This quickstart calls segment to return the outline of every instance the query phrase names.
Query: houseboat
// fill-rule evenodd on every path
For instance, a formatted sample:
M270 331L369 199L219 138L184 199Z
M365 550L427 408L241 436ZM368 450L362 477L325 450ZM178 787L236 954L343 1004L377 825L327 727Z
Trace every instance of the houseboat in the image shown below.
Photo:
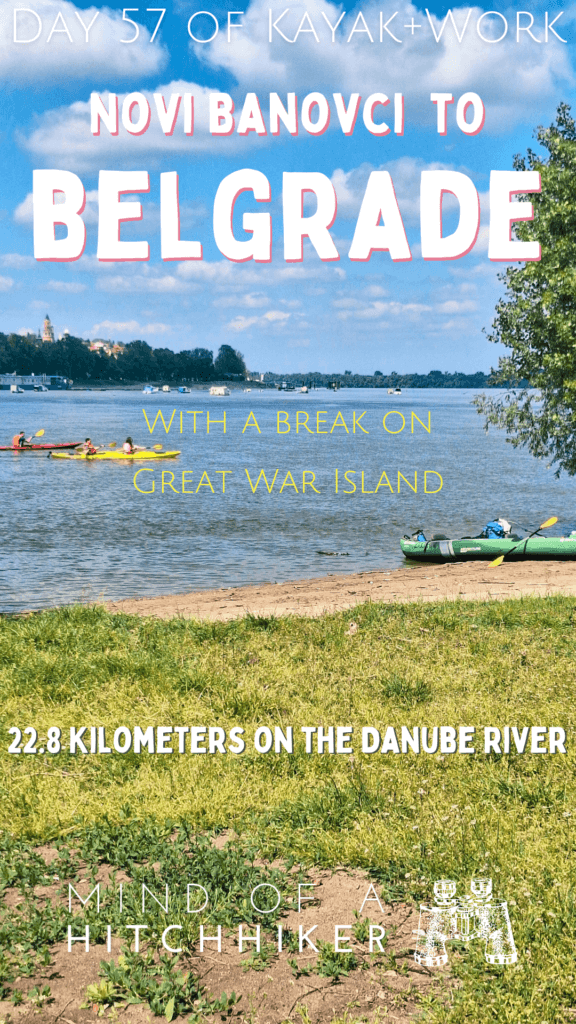
M23 375L13 373L11 374L0 374L0 390L16 393L23 391L41 391L64 390L69 389L73 382L71 379L58 375L37 374Z

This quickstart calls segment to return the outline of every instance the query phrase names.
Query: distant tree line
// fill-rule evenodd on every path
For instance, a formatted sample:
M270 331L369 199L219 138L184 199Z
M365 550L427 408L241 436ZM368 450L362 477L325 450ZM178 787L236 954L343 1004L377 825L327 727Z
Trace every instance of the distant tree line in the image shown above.
M200 381L245 379L246 367L242 354L228 345L221 345L215 359L212 351L204 348L175 352L167 348L153 348L142 340L131 341L117 357L89 349L87 341L69 335L56 342L42 342L31 336L0 333L0 373L37 374L56 374L71 378L75 381L102 381L122 383L153 381Z
M117 357L107 355L101 351L90 351L88 341L69 335L54 343L38 341L34 336L0 333L0 373L37 374L57 374L71 378L76 382L96 381L122 383L147 382L183 382L245 379L247 372L242 354L228 345L221 345L215 358L211 350L200 348L175 352L167 348L153 348L141 340L131 341ZM362 375L349 372L334 374L315 372L284 374L266 373L263 380L272 385L283 380L298 385L327 385L337 382L341 387L462 388L481 388L494 386L493 380L483 372L468 374L457 372L451 373L435 370L425 374L400 374L393 372L387 375L378 370L374 374Z
M435 370L425 374L400 374L393 372L387 375L378 370L372 375L360 375L347 371L343 374L329 374L316 372L285 374L265 373L264 380L275 383L283 381L297 385L316 385L327 386L335 383L344 388L352 387L409 388L481 388L494 386L490 376L480 371L473 374L458 372L451 373Z

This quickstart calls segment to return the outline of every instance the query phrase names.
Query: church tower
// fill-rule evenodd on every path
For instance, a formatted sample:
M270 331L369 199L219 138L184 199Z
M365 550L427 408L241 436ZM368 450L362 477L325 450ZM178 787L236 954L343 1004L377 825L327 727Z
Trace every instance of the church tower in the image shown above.
M47 313L43 324L42 339L43 342L55 342L54 330L53 326Z

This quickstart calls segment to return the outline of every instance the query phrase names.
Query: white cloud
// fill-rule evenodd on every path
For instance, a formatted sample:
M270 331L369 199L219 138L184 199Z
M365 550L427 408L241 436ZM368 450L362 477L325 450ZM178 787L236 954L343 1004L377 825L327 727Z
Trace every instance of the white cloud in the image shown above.
M227 329L238 332L242 332L253 326L270 328L273 324L279 327L284 327L291 315L291 314L278 310L270 310L261 316L246 317L242 315L236 316L231 322L227 324Z
M229 45L223 32L210 45L194 47L209 64L228 69L242 87L262 93L271 89L286 93L297 81L299 96L313 90L330 94L335 88L348 97L351 92L358 92L364 97L387 88L406 95L406 124L425 122L435 127L435 110L430 102L430 92L446 91L459 95L471 89L481 95L487 107L485 132L500 132L526 117L531 124L544 99L552 99L557 81L572 78L567 47L554 40L543 46L525 38L520 46L515 41L516 10L503 8L511 27L502 43L483 42L476 31L477 19L485 12L479 6L456 11L456 22L461 32L469 10L470 16L461 45L451 24L445 26L440 41L436 42L424 8L408 3L390 27L401 43L394 42L385 32L379 43L380 2L363 2L346 14L333 42L325 17L334 25L342 12L342 6L323 0L294 1L279 26L292 40L306 10L321 42L311 33L300 35L294 45L284 41L274 30L272 45L268 41L268 0L254 0L242 18L244 28L235 32L235 42ZM347 42L360 9L375 41L360 33ZM411 36L405 26L412 20L422 28ZM543 36L543 14L536 18L539 39ZM444 20L432 17L437 36ZM356 131L365 129L359 116Z
M214 305L221 307L234 307L257 308L268 304L269 300L265 293L249 292L242 295L227 295L219 297L214 300Z
M263 318L269 322L278 322L282 323L286 321L291 315L279 310L271 310L264 314Z
M335 308L346 309L357 309L362 307L362 304L360 300L350 296L351 297L344 297L334 300L333 305Z
M155 323L149 323L141 328L142 332L146 335L161 335L171 333L173 329L171 326L160 322Z
M135 136L126 132L121 125L118 136L112 136L103 125L100 136L93 136L90 127L90 101L77 101L70 105L48 111L40 118L40 122L27 137L20 136L19 140L37 162L81 172L94 171L105 166L122 167L157 167L162 158L186 157L192 159L200 154L216 150L223 156L240 149L246 150L247 145L261 144L260 140L232 135L225 137L213 137L209 134L208 111L208 95L216 90L180 80L157 86L153 91L162 94L167 102L171 93L191 93L194 97L195 120L193 138L183 133L183 113L180 109L174 133L167 137L161 129L156 113L152 91L142 90L152 108L150 126L142 136ZM190 204L191 219L195 219L206 214L201 206ZM102 92L101 96L107 107L109 103L109 92ZM118 93L119 110L127 93Z
M190 261L178 263L177 274L185 280L194 280L215 284L228 288L234 287L243 288L247 285L271 286L281 284L307 283L312 279L344 279L346 274L343 268L332 264L328 266L319 262L312 266L301 264L248 263L238 264L224 259L216 261Z
M353 219L357 217L370 173L376 170L387 170L391 175L397 200L404 223L418 223L420 215L420 187L422 170L455 170L454 165L436 162L426 163L424 159L406 156L376 167L369 163L365 163L347 172L337 168L333 173L331 179L337 195L339 217ZM450 193L444 197L443 210L456 209L456 201Z
M379 285L370 285L363 288L363 293L366 297L374 299L381 298L385 297L388 293L386 289Z
M341 308L336 317L341 320L357 319L366 320L380 319L390 315L396 317L401 316L411 321L419 319L423 313L430 313L434 307L421 303L384 302L376 301L367 306L363 305L359 302L353 305L354 299L346 300L347 308ZM333 305L342 304L345 300L337 300Z
M42 286L47 289L65 294L79 294L87 289L87 285L79 282L72 282L66 281L52 280Z
M15 222L26 225L33 225L33 193L28 193L23 201L15 208L13 216ZM86 224L98 224L98 190L90 190L86 192L86 205L82 216ZM57 205L64 203L64 197L63 193L56 193L54 197L54 204Z
M17 14L17 39L32 39L40 31L38 39L32 42L14 42L14 20L13 9L19 6L25 11L24 5L3 4L0 13L0 75L3 81L18 85L49 81L64 76L70 81L92 77L100 78L104 65L108 75L124 80L156 75L166 62L167 55L158 38L150 45L150 31L142 25L139 39L130 46L120 42L134 32L127 23L123 23L120 13L105 7L78 8L68 0L35 0L30 6L38 14L23 13ZM82 21L87 28L96 14L96 19L88 33L88 43Z
M0 292L5 292L9 290L13 287L14 283L13 278L5 276L0 276Z
M172 332L173 328L169 325L161 322L151 323L141 325L137 320L123 321L114 321L106 320L93 325L91 332L92 337L103 336L110 337L115 334L128 334L133 337L137 334L141 337L146 337L152 335L164 335Z
M33 220L33 193L28 193L25 199L15 208L13 217L16 223L25 224L32 224ZM55 202L58 202L58 198L56 195Z
M459 313L476 311L477 307L476 301L468 300L463 301L453 300L448 300L441 303L436 307L439 312L450 315Z
M142 218L138 221L122 224L122 238L134 234L139 238L147 238L150 234L159 232L160 224L160 210L159 205L149 200L146 194L126 194L122 197L121 202L139 202L142 206ZM86 200L82 218L87 226L97 226L99 217L98 194L98 189L86 190ZM28 226L33 226L33 193L28 193L25 198L14 210L13 218L16 223ZM182 204L181 213L185 214L185 219L188 226L197 216L196 211L204 208ZM53 203L58 206L64 202L64 194L56 192Z
M213 43L195 49L208 69L229 71L238 84L230 87L239 112L247 91L258 91L265 123L269 129L267 93L277 90L282 98L297 82L300 99L309 91L322 91L332 104L330 130L341 131L331 94L337 89L347 98L355 91L365 98L383 89L382 70L384 63L389 91L403 92L406 99L406 125L436 129L436 109L430 102L430 92L448 91L457 96L471 89L480 95L486 106L485 134L502 134L519 122L533 124L545 105L552 107L559 88L574 83L568 48L552 39L544 46L527 39L517 46L513 27L503 42L495 45L480 40L475 27L483 9L472 6L464 41L460 44L450 23L436 43L425 10L409 3L398 20L401 45L386 36L379 42L380 4L373 0L360 6L373 35L374 43L362 36L346 42L359 9L351 11L344 17L345 34L338 30L334 44L323 15L334 25L342 9L328 0L306 0L306 9L321 38L318 44L312 35L301 35L293 47L275 34L271 45L268 40L268 0L253 0L243 17L244 28L234 34L230 45L222 31ZM184 136L180 111L175 134L166 138L159 125L150 91L143 90L153 108L150 128L138 138L122 129L114 138L104 128L99 137L91 136L89 101L80 101L45 113L23 143L36 162L87 172L106 166L153 166L164 156L191 157L217 152L221 156L277 143L273 136L259 137L253 132L242 138L235 132L227 136L211 136L208 129L208 99L211 89L183 80L160 84L154 90L166 96L173 92L194 94L195 101L195 136ZM11 74L27 78L55 74L54 61L66 62L66 73L73 77L90 72L103 63L102 46L71 45L64 35L43 46L41 60L35 47L6 43L0 49ZM109 43L104 57L108 74L149 76L157 71L162 61L162 52L142 31L142 44L123 46L116 42L121 21L116 13L105 11L94 26ZM298 1L291 6L282 25L294 33L305 10ZM412 37L401 26L411 17L423 28ZM65 0L58 6L79 26L72 3ZM355 135L368 137L361 113L356 122ZM462 29L466 12L457 9L457 21ZM515 26L516 11L507 10L508 20ZM52 9L52 0L37 0L42 7ZM432 17L437 35L443 22ZM454 125L454 106L450 106L449 125ZM278 142L287 137L283 127Z
M29 328L20 327L16 332L19 336L24 336L28 335L35 336L37 332Z
M16 270L25 270L37 266L37 262L34 257L17 253L0 254L0 265L9 268Z
M251 262L239 264L224 259L183 261L171 265L171 272L165 274L165 264L146 262L128 262L121 265L122 273L118 274L119 264L112 262L101 262L93 255L85 254L77 261L62 265L62 272L69 270L75 273L87 272L96 276L96 286L98 290L111 292L142 291L158 294L189 293L199 289L212 287L217 292L223 292L222 298L217 298L216 305L236 305L236 298L230 299L230 292L252 295L247 301L240 299L245 308L260 305L259 296L263 294L261 289L284 284L293 290L295 285L302 287L315 280L334 283L345 280L347 272L338 264L324 264L319 261L313 265L302 264L268 263L262 264ZM323 294L323 289L309 289L306 294ZM35 260L29 265L37 265Z
M97 281L98 290L120 294L124 294L129 291L138 291L159 294L182 293L188 291L186 283L172 275L167 275L155 277L142 274L116 275L112 277L105 275Z
M92 336L98 336L102 334L106 334L110 335L116 333L134 332L139 331L140 327L138 321L134 320L121 322L107 320L93 325L91 332Z

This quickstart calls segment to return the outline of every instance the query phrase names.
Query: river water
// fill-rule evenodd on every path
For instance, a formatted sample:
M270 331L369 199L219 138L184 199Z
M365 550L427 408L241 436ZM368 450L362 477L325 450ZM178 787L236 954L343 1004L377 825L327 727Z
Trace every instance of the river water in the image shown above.
M492 517L505 516L515 528L535 526L553 514L560 518L552 533L563 534L576 527L575 483L564 474L558 481L550 469L505 442L501 432L484 433L481 419L471 405L472 390L409 390L391 396L378 389L349 389L334 393L322 389L305 395L272 391L235 391L227 398L210 397L207 391L146 395L132 391L26 393L20 396L0 391L0 443L8 444L15 431L45 429L44 441L78 441L89 435L95 443L123 442L129 433L137 444L159 444L182 451L178 460L154 463L70 462L35 454L0 453L1 525L4 540L0 566L0 611L18 611L74 602L161 594L402 566L399 537L420 527L457 537L478 532ZM152 424L160 408L167 424L176 409L168 434L159 420L150 435L142 410ZM245 470L254 484L263 469L269 484L278 470L271 494L262 480L253 494ZM291 425L290 433L277 433L277 412ZM318 490L302 488L303 471ZM261 432L245 423L252 410ZM424 493L425 471L429 492L444 484L438 493ZM313 434L302 428L305 412ZM190 410L198 410L195 434ZM226 435L219 423L226 411ZM428 434L412 413L431 429ZM296 412L302 425L296 434Z

